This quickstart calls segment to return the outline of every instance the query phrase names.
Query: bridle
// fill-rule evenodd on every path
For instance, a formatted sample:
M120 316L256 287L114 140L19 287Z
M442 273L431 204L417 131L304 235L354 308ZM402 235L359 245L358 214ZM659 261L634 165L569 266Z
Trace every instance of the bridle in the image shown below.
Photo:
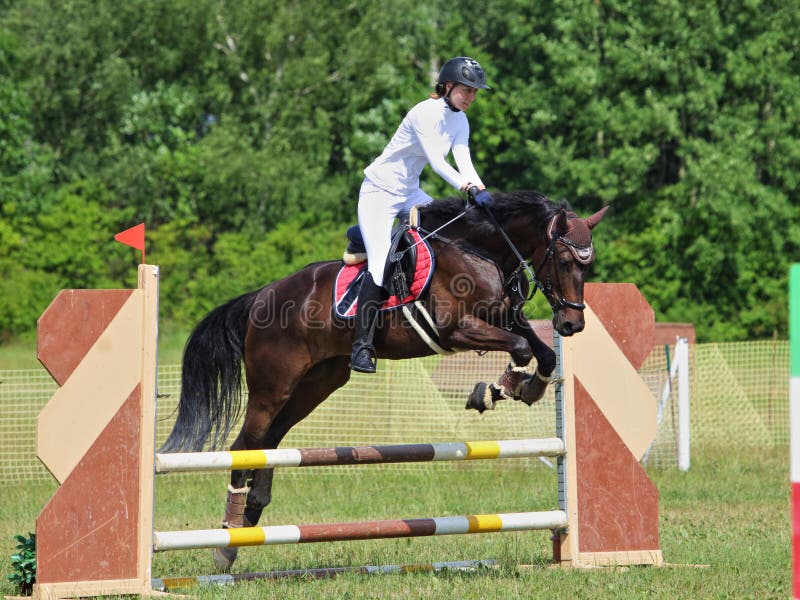
M568 300L563 296L560 280L558 273L558 267L548 271L545 277L545 284L537 278L536 284L537 288L541 290L550 304L553 311L555 312L563 308L570 308L581 312L585 309L585 303ZM545 253L536 271L540 273L548 260L555 261L555 251L557 242L569 246L573 243L562 235L557 236L552 237ZM551 273L554 269L556 275L555 279L558 287L558 296L554 292L551 279Z
M564 298L557 269L555 269L558 294L555 293L551 276L552 269L548 270L544 283L535 273L541 273L548 261L555 261L556 245L561 243L568 247L579 262L587 265L592 259L592 249L580 246L568 238L560 234L553 235L554 226L557 215L552 218L547 228L548 246L537 268L532 269L500 225L489 208L485 207L485 211L492 225L498 230L513 253L520 262L518 266L506 280L505 287L513 301L515 313L526 302L533 298L537 290L541 291L548 301L554 313L564 308L569 308L579 311L585 310L585 304L581 302L575 302ZM529 292L523 292L523 281L525 281L525 287Z

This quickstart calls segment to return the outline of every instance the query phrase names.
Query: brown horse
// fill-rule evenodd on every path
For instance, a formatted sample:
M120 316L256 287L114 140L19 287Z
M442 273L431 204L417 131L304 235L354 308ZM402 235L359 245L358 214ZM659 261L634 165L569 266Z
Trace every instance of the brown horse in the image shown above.
M590 231L603 216L605 208L585 220L536 192L496 193L491 211L466 207L458 197L435 202L421 209L420 233L427 235L435 255L436 268L421 301L436 326L439 346L447 350L506 351L512 359L506 372L495 385L478 384L470 397L466 408L490 409L498 399L513 397L530 404L542 396L556 363L553 351L536 336L521 311L530 282L543 292L552 307L554 328L565 337L583 330L583 279L594 258ZM213 310L196 327L186 343L183 360L182 385L176 424L160 452L199 451L209 444L219 448L238 417L241 405L242 361L249 395L243 426L231 450L276 448L286 433L350 378L349 360L355 325L336 316L332 309L334 280L343 263L339 260L312 264L292 275L237 298ZM223 527L254 526L271 500L273 469L232 472ZM374 338L379 358L400 359L431 355L434 351L407 322L402 311L383 312ZM215 550L215 562L219 568L228 569L236 557L236 548ZM535 357L536 372L527 371Z

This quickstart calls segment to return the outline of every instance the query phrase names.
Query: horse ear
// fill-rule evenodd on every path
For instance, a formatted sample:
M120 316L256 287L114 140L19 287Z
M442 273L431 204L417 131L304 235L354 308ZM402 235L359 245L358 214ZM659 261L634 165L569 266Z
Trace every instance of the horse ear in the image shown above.
M587 225L590 230L602 219L609 207L609 205L606 205L598 211L589 217L585 219Z
M554 224L554 232L558 232L559 234L567 232L568 229L567 210L562 208L556 218Z

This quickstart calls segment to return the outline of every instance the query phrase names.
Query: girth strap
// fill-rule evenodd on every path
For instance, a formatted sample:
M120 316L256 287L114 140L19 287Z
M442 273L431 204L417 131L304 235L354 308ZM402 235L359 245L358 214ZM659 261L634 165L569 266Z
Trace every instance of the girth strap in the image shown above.
M402 306L402 311L409 323L427 345L436 353L442 355L454 354L455 351L446 349L441 346L436 326L430 314L420 302L417 301L412 304L407 304Z

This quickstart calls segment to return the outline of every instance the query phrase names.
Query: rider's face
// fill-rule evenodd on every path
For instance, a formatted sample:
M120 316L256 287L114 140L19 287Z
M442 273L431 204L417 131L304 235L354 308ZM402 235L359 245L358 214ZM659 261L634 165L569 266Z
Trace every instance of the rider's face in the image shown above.
M450 91L449 98L450 103L453 107L462 111L466 111L475 99L478 91L478 89L460 84L448 83L447 86Z

